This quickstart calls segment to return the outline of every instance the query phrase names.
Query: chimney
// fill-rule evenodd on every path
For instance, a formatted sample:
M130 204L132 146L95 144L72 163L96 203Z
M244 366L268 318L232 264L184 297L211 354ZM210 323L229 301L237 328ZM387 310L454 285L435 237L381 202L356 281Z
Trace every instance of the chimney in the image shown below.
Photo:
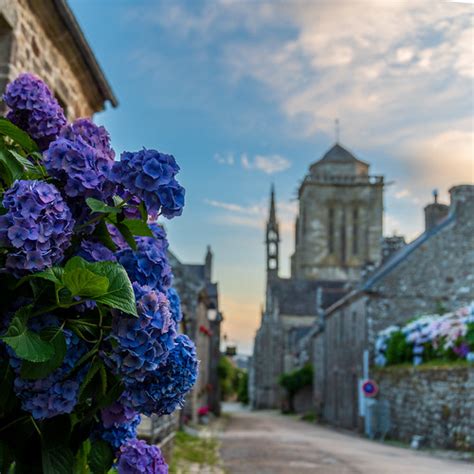
M205 277L206 281L211 282L212 280L212 265L213 255L211 249L211 248L208 244L207 248L207 252L206 252L204 269L205 271Z
M434 227L449 214L449 206L447 205L438 203L438 190L433 191L434 202L428 205L424 208L425 220L425 232L431 229Z
M472 220L474 215L474 185L469 185L460 185L452 187L449 191L451 200L450 211L455 213L457 219L465 220Z

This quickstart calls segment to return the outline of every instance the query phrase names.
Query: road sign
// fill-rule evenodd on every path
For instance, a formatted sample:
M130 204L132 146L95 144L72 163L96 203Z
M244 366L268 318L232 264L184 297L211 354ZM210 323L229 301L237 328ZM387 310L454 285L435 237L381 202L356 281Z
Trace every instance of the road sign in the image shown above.
M366 397L372 398L376 396L379 390L379 388L376 382L372 380L368 379L362 383L362 391Z

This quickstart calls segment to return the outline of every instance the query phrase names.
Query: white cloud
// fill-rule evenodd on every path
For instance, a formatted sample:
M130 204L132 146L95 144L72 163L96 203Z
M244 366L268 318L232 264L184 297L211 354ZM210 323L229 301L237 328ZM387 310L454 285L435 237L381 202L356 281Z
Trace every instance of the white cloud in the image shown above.
M287 169L291 166L291 162L287 159L282 156L277 154L269 155L256 155L253 160L250 160L247 154L242 154L241 158L241 162L242 166L246 169L256 169L261 171L267 174L272 174L276 173L281 172Z
M217 163L231 166L235 163L234 156L232 153L227 153L223 154L219 153L215 153L214 155L214 159Z

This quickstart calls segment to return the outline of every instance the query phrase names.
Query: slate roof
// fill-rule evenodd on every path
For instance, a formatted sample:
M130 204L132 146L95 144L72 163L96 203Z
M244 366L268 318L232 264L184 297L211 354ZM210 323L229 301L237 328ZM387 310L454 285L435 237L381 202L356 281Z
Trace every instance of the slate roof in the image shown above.
M455 221L455 214L451 213L437 225L421 234L420 236L393 254L385 263L380 266L364 281L363 281L359 290L366 291L370 290L372 286L382 279L401 263L407 259L409 255L431 238Z
M337 142L331 149L326 152L323 156L316 164L321 163L355 163L353 162L362 163L366 165L368 164L356 158L353 154L343 147Z
M192 276L201 280L205 280L205 266L202 264L183 264L183 266L189 274L193 275Z
M317 315L317 307L316 296L318 287L322 287L323 291L322 296L322 304L323 308L328 307L342 297L347 291L345 288L347 282L333 281L296 279L290 278L279 278L270 282L271 291L274 298L278 300L280 314L303 315Z

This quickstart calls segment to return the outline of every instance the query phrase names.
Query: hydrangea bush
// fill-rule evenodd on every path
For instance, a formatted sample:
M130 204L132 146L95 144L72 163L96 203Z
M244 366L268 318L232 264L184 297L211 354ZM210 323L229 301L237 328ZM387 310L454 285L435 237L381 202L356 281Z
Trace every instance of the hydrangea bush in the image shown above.
M440 315L426 315L415 319L404 326L391 326L382 331L378 335L375 346L375 364L381 366L391 365L409 362L417 365L434 360L465 360L474 363L474 301L471 305L461 308L457 311Z
M179 333L181 316L179 296L172 287L172 272L167 256L168 241L159 219L180 216L184 205L184 190L176 178L180 169L173 156L147 149L124 153L117 162L107 131L87 119L79 119L67 125L63 111L47 86L32 74L22 74L8 86L3 98L8 108L6 118L0 118L0 269L2 314L0 318L0 473L16 474L100 474L115 470L120 474L149 473L167 473L167 466L159 449L135 438L141 414L169 414L183 405L185 396L195 383L198 365L194 343L186 336Z

